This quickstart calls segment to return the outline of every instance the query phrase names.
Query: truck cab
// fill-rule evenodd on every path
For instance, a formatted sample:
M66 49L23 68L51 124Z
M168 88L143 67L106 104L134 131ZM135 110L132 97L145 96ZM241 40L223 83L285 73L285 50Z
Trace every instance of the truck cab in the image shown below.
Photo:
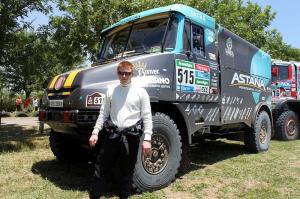
M146 89L150 97L153 120L152 151L148 158L139 153L134 176L134 183L136 188L141 191L154 190L168 185L175 177L178 171L188 165L187 151L189 144L195 142L197 137L223 136L234 133L243 133L246 149L255 153L268 150L271 134L271 60L269 55L233 33L215 23L215 19L193 8L179 4L152 9L125 18L102 31L102 45L97 62L90 67L72 71L58 75L51 80L44 95L42 107L40 111L40 120L49 124L52 130L50 134L50 146L53 152L59 160L64 160L78 157L81 153L76 146L87 145L91 132L99 113L99 109L109 86L119 83L116 73L117 64L124 59L134 63L134 74L132 82Z
M277 60L273 60L272 63L272 108L274 123L274 135L277 139L284 140L293 140L298 138L299 134L299 115L297 110L300 108L300 94L299 90L300 88L300 72L299 63L291 61L290 62L286 61Z
M279 99L286 98L295 99L299 99L298 90L298 80L297 82L298 76L297 77L298 71L298 67L292 62L277 61L273 61L272 68L272 99L275 101Z

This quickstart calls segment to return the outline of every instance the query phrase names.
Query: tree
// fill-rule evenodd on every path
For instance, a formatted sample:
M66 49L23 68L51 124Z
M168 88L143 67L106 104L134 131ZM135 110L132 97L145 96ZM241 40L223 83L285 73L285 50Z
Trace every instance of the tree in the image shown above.
M91 61L95 61L96 55L99 49L101 30L123 18L146 9L152 8L156 6L171 4L171 0L162 1L154 0L156 1L144 0L145 1L137 0L126 0L122 1L118 0L111 1L107 0L90 0L84 1L62 0L58 0L58 8L66 13L64 16L51 16L49 27L54 32L53 39L64 46L63 54L81 54L85 56L89 56Z
M27 15L30 12L34 10L42 12L46 14L51 11L51 7L47 5L48 0L21 0L23 1L17 0L1 0L0 3L0 66L6 62L7 50L9 43L14 43L16 38L15 37L15 33L27 28L31 26L30 22L26 22L23 20Z
M49 80L49 77L53 77L55 75L69 70L74 67L74 63L67 65L61 65L61 58L56 55L60 55L57 51L57 44L52 42L48 34L44 32L22 31L15 34L15 43L9 45L7 61L6 61L4 69L4 73L6 74L6 79L11 89L16 92L25 91L27 97L29 97L31 92L35 90L39 90L43 89L43 82Z
M90 55L92 61L95 60L95 56L99 48L101 30L125 17L129 16L133 14L148 9L168 5L175 3L182 3L193 7L215 18L217 23L249 41L259 47L270 52L273 55L277 56L273 58L284 57L291 60L291 57L298 57L298 50L283 43L280 33L277 32L276 41L272 40L272 32L277 30L267 30L271 22L277 14L271 11L271 6L267 6L264 10L257 4L252 3L249 1L245 2L242 0L207 0L203 1L195 0L168 0L164 1L154 0L116 0L112 1L104 0L89 0L85 1L59 0L59 8L67 13L64 16L52 17L50 25L55 34L54 39L66 46L65 51L69 52L74 52L85 55ZM285 46L285 50L280 48Z

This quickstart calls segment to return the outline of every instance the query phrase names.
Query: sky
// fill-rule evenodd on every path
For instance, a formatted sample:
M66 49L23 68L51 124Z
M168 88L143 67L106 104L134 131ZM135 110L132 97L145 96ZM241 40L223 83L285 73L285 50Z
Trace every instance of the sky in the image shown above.
M271 5L271 11L277 13L275 19L271 22L270 29L276 28L282 35L284 42L296 48L300 48L300 22L299 18L300 4L300 0L251 0L251 2L256 3L264 9L267 5ZM28 18L29 21L33 21L33 25L36 27L40 25L47 24L48 22L48 17L41 13L37 12L32 12ZM54 9L54 15L61 15L62 13L58 9Z
M300 4L300 0L251 0L251 2L256 3L264 8L267 6L265 5L271 5L271 9L272 11L277 13L275 18L271 23L270 28L275 28L282 34L284 42L293 46L293 47L300 48L300 22L299 18Z

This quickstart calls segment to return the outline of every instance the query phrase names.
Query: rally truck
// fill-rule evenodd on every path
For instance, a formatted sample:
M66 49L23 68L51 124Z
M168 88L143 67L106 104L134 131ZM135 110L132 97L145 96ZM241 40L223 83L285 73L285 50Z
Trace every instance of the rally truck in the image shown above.
M72 71L58 75L51 80L43 98L40 114L40 120L48 124L52 130L50 134L50 146L55 156L60 160L66 160L74 158L80 158L85 155L84 149L88 148L88 140L90 136L106 92L109 86L119 83L116 71L117 65L123 60L128 60L134 64L134 75L131 81L146 89L150 97L153 120L152 151L150 156L145 157L139 152L134 175L134 187L140 191L145 191L158 189L168 185L175 177L179 170L187 165L187 150L189 145L197 141L199 137L206 138L217 136L223 137L237 133L241 133L247 150L254 153L268 150L271 136L272 121L271 102L271 60L269 55L225 28L215 23L215 19L193 8L179 4L152 9L125 18L102 31L102 45L98 58L98 62L91 67Z
M280 140L296 140L299 136L299 121L300 99L300 63L291 61L290 62L278 60L272 60L272 81L271 85L272 89L272 109L274 125L274 137Z

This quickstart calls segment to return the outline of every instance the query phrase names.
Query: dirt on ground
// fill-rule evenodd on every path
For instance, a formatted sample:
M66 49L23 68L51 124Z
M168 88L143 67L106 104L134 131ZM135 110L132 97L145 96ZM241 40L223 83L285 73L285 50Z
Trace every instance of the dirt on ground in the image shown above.
M44 125L44 129L46 129L50 127L46 124L42 124L38 119L38 117L3 117L5 118L1 118L0 130L1 132L1 127L5 128L6 127L12 126L17 127L22 127L27 129L30 128L41 128L42 125Z

